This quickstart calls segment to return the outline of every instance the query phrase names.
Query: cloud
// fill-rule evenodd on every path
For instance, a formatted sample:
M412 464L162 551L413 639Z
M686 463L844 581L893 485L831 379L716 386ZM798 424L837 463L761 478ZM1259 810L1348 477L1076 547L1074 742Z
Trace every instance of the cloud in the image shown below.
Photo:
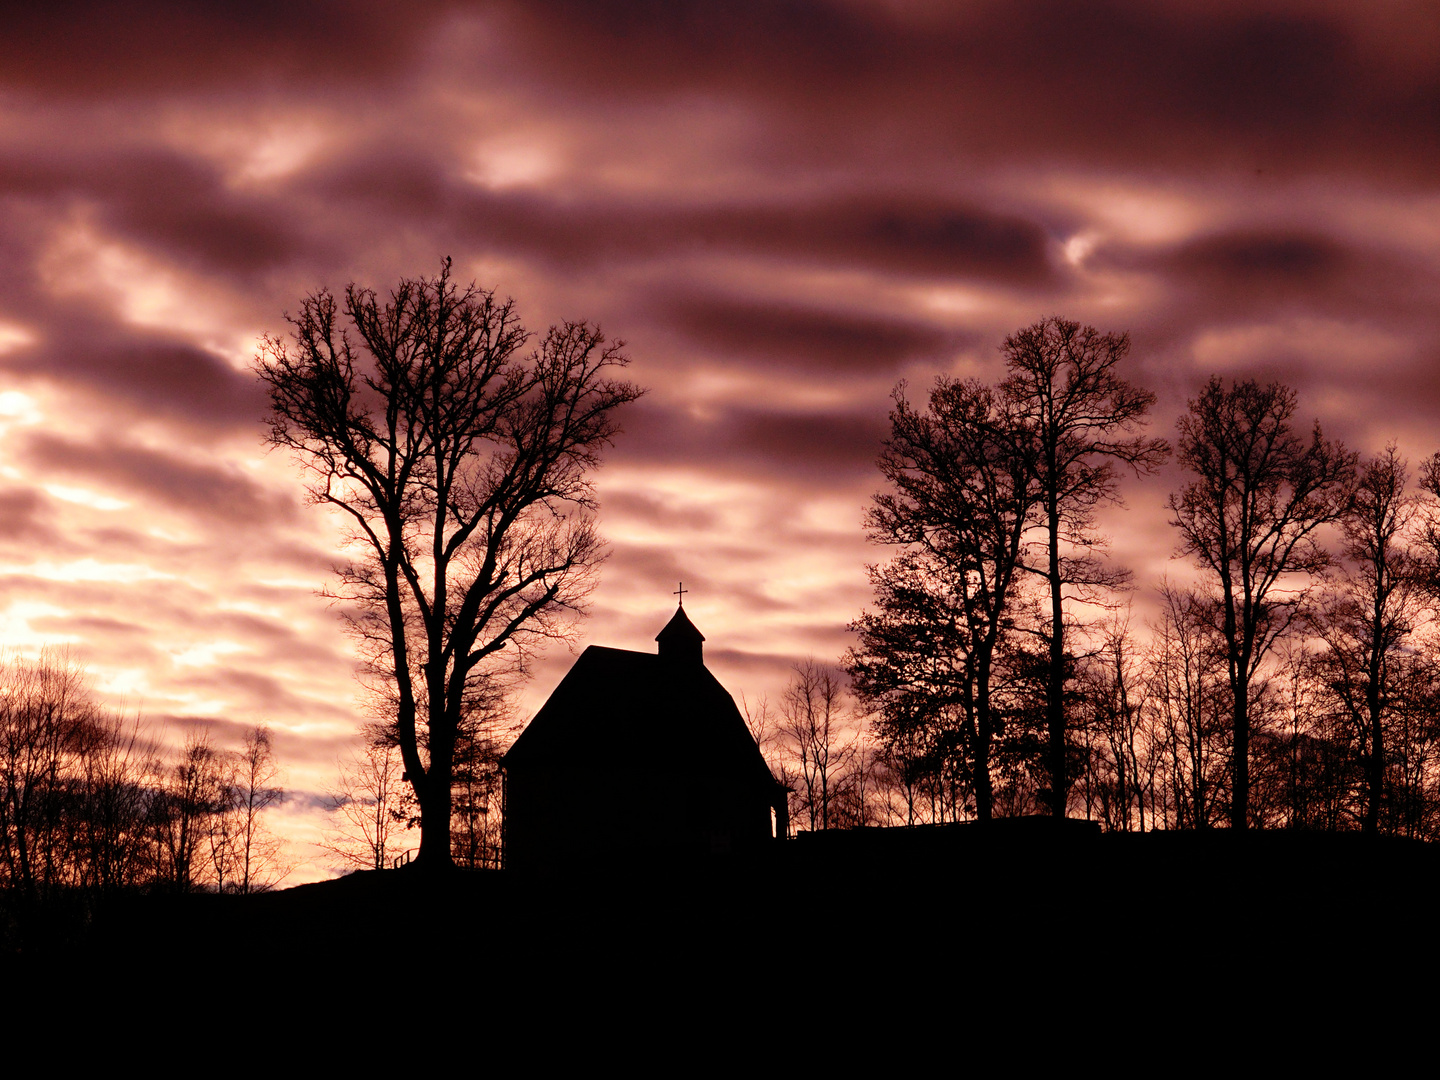
M1325 236L1265 231L1231 231L1199 237L1186 242L1174 253L1172 266L1182 275L1209 281L1240 291L1278 287L1292 291L1323 287L1334 281L1345 269L1348 253L1340 244Z
M1051 280L1047 233L1040 223L957 200L929 196L907 198L892 191L832 197L758 197L694 204L679 196L666 200L615 193L602 197L581 197L572 192L494 191L464 180L446 156L411 148L371 145L322 163L296 180L317 202L351 204L357 211L417 222L424 230L438 229L498 252L534 259L565 270L720 254L945 277L998 279L1039 286Z
M35 547L52 546L57 538L56 531L50 521L49 499L40 492L32 488L9 488L0 490L0 540L10 543L22 543Z
M669 405L639 403L627 420L627 434L612 455L617 463L694 464L717 477L746 473L770 485L808 484L821 477L831 480L872 470L881 440L888 432L884 402L877 402L874 411L863 414L839 410L801 411L744 406L707 409L703 415L686 415Z
M676 330L703 349L743 361L794 368L801 371L841 373L870 372L891 373L908 360L937 358L956 349L961 336L914 320L847 311L832 311L779 300L769 302L691 293L676 296L657 304L657 319L667 328Z
M736 411L732 417L724 446L727 461L764 461L774 482L783 483L789 479L821 475L833 478L838 473L867 474L872 470L883 439L890 431L882 416L826 413L806 414L758 410Z
M145 246L147 251L182 260L212 273L254 274L294 257L301 249L302 223L290 205L269 195L235 188L213 164L163 147L137 147L121 143L109 146L61 147L10 158L0 170L0 195L39 200L61 207L78 203L94 208L108 233Z
M237 469L129 444L111 437L87 444L42 431L31 436L21 454L31 467L93 481L107 488L138 494L213 522L224 522L231 528L272 529L293 519L296 504L269 491Z
M67 385L104 401L103 407L125 406L134 413L157 414L206 428L248 428L257 431L268 404L258 380L195 344L160 333L148 333L98 321L84 311L71 323L57 317L43 343L0 357L0 369L48 383Z
M145 0L121 4L108 0L61 0L53 4L10 12L0 47L0 82L12 88L62 97L107 98L116 94L190 94L233 87L260 89L276 83L306 87L369 83L404 73L414 61L415 51L445 18L450 4L432 3L418 7L393 0L370 1L360 10L342 0L222 2L197 5L175 0Z
M1118 162L1251 169L1334 168L1414 183L1433 171L1439 149L1428 137L1440 108L1440 73L1423 59L1436 34L1424 4L1396 4L1381 21L1347 6L1290 3L1224 4L1109 2L1078 6L1057 0L951 5L858 4L817 0L746 0L721 6L695 0L658 4L553 1L501 5L511 45L554 81L616 109L637 99L721 96L768 115L810 157L841 158L867 149L906 150L921 158L947 153L966 163L1023 158L1055 163Z
M628 523L640 523L647 526L662 527L679 527L701 531L715 527L718 520L714 514L697 507L678 507L652 493L641 491L620 491L607 493L604 497L602 511L621 517Z

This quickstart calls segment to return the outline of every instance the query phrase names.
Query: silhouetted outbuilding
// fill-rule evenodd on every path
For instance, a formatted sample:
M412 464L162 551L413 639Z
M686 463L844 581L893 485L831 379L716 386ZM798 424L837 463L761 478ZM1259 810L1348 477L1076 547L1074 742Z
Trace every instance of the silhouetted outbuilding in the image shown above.
M732 697L703 664L702 635L680 608L657 637L658 654L594 646L586 649L503 759L505 785L505 863L508 868L552 870L575 865L693 857L758 848L787 832L786 793L774 780Z

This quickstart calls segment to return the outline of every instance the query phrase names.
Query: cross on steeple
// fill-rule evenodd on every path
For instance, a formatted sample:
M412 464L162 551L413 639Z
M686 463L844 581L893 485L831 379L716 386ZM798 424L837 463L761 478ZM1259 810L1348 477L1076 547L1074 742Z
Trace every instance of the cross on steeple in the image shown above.
M683 580L679 584L680 587L671 594L679 595L679 606L683 608L683 594L691 590L685 590L683 587Z

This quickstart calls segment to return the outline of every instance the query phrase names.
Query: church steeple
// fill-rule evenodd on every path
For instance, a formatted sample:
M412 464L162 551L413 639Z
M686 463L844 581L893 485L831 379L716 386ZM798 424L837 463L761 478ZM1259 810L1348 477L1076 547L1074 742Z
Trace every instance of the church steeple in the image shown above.
M703 643L705 638L689 619L682 607L677 607L676 613L655 639L658 643L658 654L663 658L685 663L703 664Z

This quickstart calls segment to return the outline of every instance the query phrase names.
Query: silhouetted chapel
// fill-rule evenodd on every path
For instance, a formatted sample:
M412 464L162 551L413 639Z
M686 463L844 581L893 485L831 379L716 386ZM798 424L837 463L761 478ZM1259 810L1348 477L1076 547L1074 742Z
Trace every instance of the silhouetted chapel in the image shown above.
M774 780L732 697L703 664L703 637L681 608L657 636L658 653L588 646L503 759L505 866L519 870L553 870L575 865L680 859L753 849L786 835L788 820L785 790Z

